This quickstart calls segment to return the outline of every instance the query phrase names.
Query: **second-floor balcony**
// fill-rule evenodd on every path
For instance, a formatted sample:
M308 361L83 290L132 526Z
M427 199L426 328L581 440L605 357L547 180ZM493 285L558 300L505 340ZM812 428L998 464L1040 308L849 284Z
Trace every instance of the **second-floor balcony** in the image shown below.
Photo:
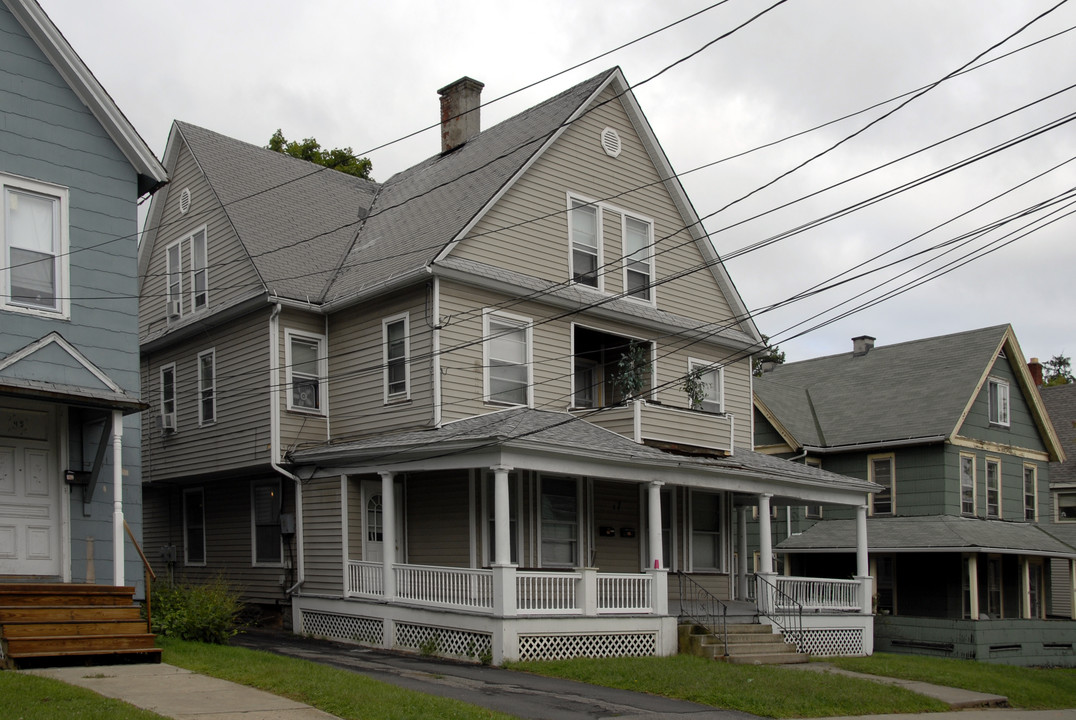
M619 406L572 411L576 416L638 442L658 447L695 451L727 456L733 454L733 441L735 426L734 416L727 413L718 413L674 407L644 400L635 400Z

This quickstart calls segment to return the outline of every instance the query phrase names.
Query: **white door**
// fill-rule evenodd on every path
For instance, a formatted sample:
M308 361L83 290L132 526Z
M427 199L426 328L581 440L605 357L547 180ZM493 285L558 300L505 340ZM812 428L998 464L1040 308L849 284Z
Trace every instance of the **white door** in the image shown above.
M381 481L363 481L363 560L371 562L379 562L383 561L384 535L384 522L382 488ZM396 516L396 562L404 562L403 545L403 525L402 486L394 484Z
M0 437L0 575L60 576L61 572L60 553L60 484L55 466L55 456L47 442L37 442Z

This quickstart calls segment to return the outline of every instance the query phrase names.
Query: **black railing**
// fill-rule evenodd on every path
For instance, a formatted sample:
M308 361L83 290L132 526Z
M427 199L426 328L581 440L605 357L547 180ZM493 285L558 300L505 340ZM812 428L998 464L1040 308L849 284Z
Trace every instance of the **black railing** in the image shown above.
M759 614L766 617L783 632L787 642L790 638L800 652L804 652L803 621L802 623L803 605L761 575L756 573L756 606Z
M729 654L728 645L727 605L682 571L678 571L680 608L679 619L688 621L721 639L723 644L723 654L726 658Z

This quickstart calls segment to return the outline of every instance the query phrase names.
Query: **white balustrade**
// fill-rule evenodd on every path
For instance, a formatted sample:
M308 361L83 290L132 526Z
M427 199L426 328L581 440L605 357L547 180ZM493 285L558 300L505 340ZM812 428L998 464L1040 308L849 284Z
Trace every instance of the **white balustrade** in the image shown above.
M492 571L487 569L472 569L411 565L393 565L396 583L397 599L436 606L491 611L493 607Z
M653 613L653 589L652 576L645 574L599 574L597 578L598 614L635 613Z
M777 576L776 581L778 590L802 605L805 611L844 612L857 612L861 610L859 595L860 582L853 580L844 580L783 576ZM782 597L777 600L778 604L787 603L787 599Z
M348 560L348 583L347 590L349 596L374 596L379 597L384 594L383 581L383 567L381 563L375 562Z
M578 604L577 586L581 578L579 574L573 573L521 571L516 574L517 584L517 602L519 614L580 614L581 610Z

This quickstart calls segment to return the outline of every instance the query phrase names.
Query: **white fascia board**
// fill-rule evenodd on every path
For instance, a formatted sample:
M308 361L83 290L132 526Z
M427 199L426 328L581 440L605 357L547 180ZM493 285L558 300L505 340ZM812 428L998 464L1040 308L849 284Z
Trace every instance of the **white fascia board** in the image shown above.
M146 278L153 249L168 199L170 185L166 185L162 190L154 194L151 198L143 233L138 246L138 258L139 294L141 295ZM177 124L173 122L166 145L164 157L164 162L167 167L176 167L181 137Z

